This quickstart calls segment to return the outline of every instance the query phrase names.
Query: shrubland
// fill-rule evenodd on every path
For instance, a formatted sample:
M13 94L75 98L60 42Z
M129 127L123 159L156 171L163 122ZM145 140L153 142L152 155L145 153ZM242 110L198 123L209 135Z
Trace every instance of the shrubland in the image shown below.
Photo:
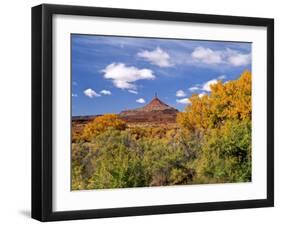
M219 82L211 86L211 92L201 97L195 94L190 98L190 103L183 112L178 114L176 126L129 126L121 119L117 115L111 114L104 115L96 118L85 126L83 132L75 137L72 144L72 190L108 188L117 188L193 184L246 182L251 181L251 76L250 71L244 71L238 79L225 83Z

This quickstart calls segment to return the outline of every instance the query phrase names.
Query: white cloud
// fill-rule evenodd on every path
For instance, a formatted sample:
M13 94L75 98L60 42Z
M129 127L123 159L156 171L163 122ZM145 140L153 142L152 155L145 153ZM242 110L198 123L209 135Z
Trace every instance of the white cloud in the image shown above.
M215 84L219 81L217 79L213 79L209 81L208 81L202 85L202 90L209 92L211 91L211 90L210 86Z
M227 59L228 63L234 66L244 66L250 64L251 60L251 54L244 54L234 50L228 49L227 50Z
M137 103L141 103L142 104L146 102L143 98L140 98L136 100Z
M127 89L136 90L136 86L133 82L140 80L151 80L155 79L155 75L154 75L152 70L148 69L139 69L135 67L131 66L127 66L123 63L114 63L110 64L104 69L102 71L104 74L104 78L112 80L113 83L115 87L122 89Z
M72 97L78 97L78 95L74 93L72 93Z
M176 92L176 96L179 97L185 97L186 95L186 94L183 90L179 90Z
M211 91L210 86L215 84L218 83L218 80L222 80L226 78L226 75L221 75L216 78L208 81L203 84L201 90L203 90L209 92Z
M222 75L218 76L218 77L208 81L200 85L201 84L197 84L194 86L189 88L189 91L193 92L196 91L200 90L209 92L211 91L210 86L214 84L218 83L218 80L222 80L226 78L226 75ZM200 97L200 95L202 96L201 94L203 94L206 92L202 92L204 93L199 94Z
M205 64L214 65L221 64L234 66L236 67L243 66L247 65L251 63L251 53L243 53L239 51L228 48L223 50L212 50L212 49L199 46L195 48L191 54L192 59L196 62L205 63Z
M128 90L128 92L134 94L138 94L138 92L134 90Z
M221 52L219 51L215 51L209 48L200 47L196 47L198 48L195 48L191 55L193 59L200 61L207 64L217 64L222 63L222 59Z
M89 88L85 90L84 89L84 94L89 97L91 98L96 97L100 97L101 95L95 92L95 91L90 88Z
M205 92L201 92L203 93L198 94L199 98L201 98L205 95L207 94Z
M100 91L101 94L106 95L111 95L112 94L111 91L107 90L104 90Z
M201 88L197 85L192 87L191 87L188 89L192 92L200 89Z
M144 50L138 53L137 52L137 56L142 58L154 65L156 65L160 67L169 67L173 66L171 62L170 61L170 55L166 52L160 48L158 46L156 49L152 51Z
M190 104L191 103L189 99L187 98L183 98L181 99L177 99L176 102L182 104Z

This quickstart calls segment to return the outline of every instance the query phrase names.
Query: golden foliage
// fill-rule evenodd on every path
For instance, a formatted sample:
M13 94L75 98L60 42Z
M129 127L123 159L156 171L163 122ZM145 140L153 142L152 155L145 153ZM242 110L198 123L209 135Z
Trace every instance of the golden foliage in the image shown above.
M107 114L98 117L93 120L93 121L88 123L84 128L82 136L83 139L90 141L91 139L104 132L109 128L112 128L118 130L122 130L126 129L126 123L122 120L115 114Z
M190 98L191 104L185 108L185 112L179 113L177 118L177 122L184 128L191 132L198 130L204 130L208 128L213 128L218 126L227 120L251 120L251 72L247 71L244 71L238 80L230 81L224 84L220 81L216 84L211 85L211 91L210 95L204 95L203 97L199 97L199 95L194 95Z

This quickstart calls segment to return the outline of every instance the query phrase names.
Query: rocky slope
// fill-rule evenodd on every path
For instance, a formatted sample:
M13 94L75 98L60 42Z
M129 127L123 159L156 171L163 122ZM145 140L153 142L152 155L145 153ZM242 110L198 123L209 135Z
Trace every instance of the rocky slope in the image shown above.
M144 106L140 108L122 111L119 115L121 119L125 121L129 124L138 124L140 123L144 125L150 125L154 124L154 125L175 123L178 110L168 105L162 101L156 96L151 101L151 102ZM76 131L80 132L87 123L100 115L94 115L90 116L72 116L72 128Z
M176 116L178 112L178 110L170 106L163 102L156 96L155 97L150 103L149 103L143 107L135 109L122 111L119 115L123 120L127 122L138 123L144 122L163 123L174 123L176 120Z

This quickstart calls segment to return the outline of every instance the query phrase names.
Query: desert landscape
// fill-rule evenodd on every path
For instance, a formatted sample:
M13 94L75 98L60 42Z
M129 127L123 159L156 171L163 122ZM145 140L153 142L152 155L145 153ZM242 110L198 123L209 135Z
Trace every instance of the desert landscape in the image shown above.
M181 112L163 102L156 96L146 105L140 108L122 111L118 114L110 114L90 116L73 117L72 122L72 190L107 188L112 188L172 185L245 182L251 181L251 72L245 71L238 80L232 81L225 84L221 82L211 86L210 95L199 96L195 94L191 98L191 104L186 107L185 111Z
M252 84L251 61L251 43L215 41L145 38L73 34L71 39L72 47L72 106L71 190L114 189L143 187L192 185L197 184L236 183L252 182Z
M138 127L146 127L177 128L176 120L177 114L179 112L176 108L171 107L163 102L155 95L151 102L143 107L137 109L127 110L122 111L118 114L119 118L125 122L129 128ZM101 115L95 115L91 116L78 116L72 118L72 129L74 134L81 134L85 125Z

